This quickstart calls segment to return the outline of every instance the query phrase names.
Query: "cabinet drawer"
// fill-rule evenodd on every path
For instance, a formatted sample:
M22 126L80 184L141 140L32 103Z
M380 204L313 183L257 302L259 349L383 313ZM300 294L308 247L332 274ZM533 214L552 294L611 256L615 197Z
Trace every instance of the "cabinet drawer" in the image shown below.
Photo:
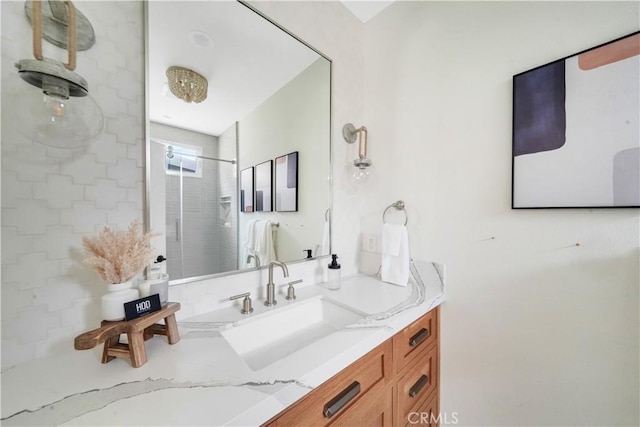
M353 406L357 404L378 382L381 387L385 387L391 376L391 361L392 351L391 340L388 340L320 386L284 412L277 418L274 425L279 426L322 426L337 420Z
M441 419L439 412L439 399L437 394L434 394L407 415L405 427L417 426L428 427L439 427Z
M418 408L421 403L432 395L437 395L437 393L432 393L438 389L438 346L433 346L428 348L424 348L414 359L412 363L397 382L396 391L397 412L396 425L405 425L408 421L408 414Z
M398 373L414 359L421 351L421 350L430 346L437 341L438 335L439 307L436 307L397 334L393 338L393 345L395 372Z
M380 381L374 385L370 391L355 403L335 420L330 427L357 427L392 426L392 387L386 385L384 381Z

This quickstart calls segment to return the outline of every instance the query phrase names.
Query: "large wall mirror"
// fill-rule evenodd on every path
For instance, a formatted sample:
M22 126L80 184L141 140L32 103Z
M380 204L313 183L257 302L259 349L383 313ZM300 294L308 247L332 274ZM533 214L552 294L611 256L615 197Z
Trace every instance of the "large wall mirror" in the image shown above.
M167 257L160 265L161 271L169 274L170 283L177 284L267 265L272 260L290 262L330 254L330 107L331 61L242 3L235 1L147 1L147 135L146 147L148 223L150 229L162 233L152 243L158 253Z

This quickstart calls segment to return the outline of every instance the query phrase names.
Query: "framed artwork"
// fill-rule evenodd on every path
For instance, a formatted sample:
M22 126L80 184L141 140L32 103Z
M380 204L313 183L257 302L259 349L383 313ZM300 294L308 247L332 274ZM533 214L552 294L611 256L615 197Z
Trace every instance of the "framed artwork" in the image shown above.
M240 202L241 212L254 212L254 167L249 167L241 171L240 196Z
M269 160L255 166L255 211L262 212L272 212L272 201L273 171L273 160Z
M640 31L513 76L512 193L512 209L547 208L589 208L640 207Z
M275 158L275 199L276 211L281 212L293 212L298 210L298 151L286 155Z

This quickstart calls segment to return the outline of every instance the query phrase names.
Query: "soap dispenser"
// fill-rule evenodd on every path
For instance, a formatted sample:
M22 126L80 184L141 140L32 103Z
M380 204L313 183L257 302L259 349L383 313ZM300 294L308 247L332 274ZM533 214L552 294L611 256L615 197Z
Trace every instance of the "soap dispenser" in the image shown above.
M332 260L330 264L328 264L328 271L327 269L328 275L327 288L333 290L340 289L341 285L341 267L337 260L338 257L337 254L332 254Z

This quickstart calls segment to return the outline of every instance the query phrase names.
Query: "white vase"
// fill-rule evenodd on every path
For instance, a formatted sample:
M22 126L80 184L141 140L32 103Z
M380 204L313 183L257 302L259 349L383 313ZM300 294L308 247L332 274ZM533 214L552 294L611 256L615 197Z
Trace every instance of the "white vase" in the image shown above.
M132 280L116 284L108 284L107 289L108 292L102 296L101 302L102 314L102 319L109 321L114 321L123 320L125 317L124 304L139 298L139 294L137 289L132 289Z

